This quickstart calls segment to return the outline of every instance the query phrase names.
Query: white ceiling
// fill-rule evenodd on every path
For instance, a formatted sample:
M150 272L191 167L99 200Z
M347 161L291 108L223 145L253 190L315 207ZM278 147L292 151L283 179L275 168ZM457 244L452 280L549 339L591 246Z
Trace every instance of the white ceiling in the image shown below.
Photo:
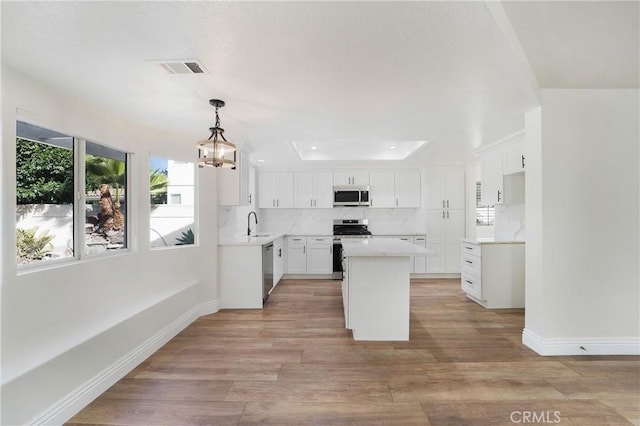
M473 150L524 128L523 114L538 105L534 88L485 2L2 2L2 63L36 79L144 124L185 134L185 149L195 149L195 141L207 137L214 118L209 98L225 99L227 106L219 111L226 137L252 153L252 161L264 159L260 167L308 167L308 162L302 163L291 142L328 146L336 141L357 144L372 140L384 145L392 141L430 141L405 161L415 165L463 163L470 159ZM573 1L561 7L521 2L505 4L505 11L542 87L587 86L595 80L583 72L573 79L575 59L565 57L568 51L583 59L581 65L612 76L601 87L637 86L637 39L619 40L637 33L638 23L631 18L635 1L622 6L608 2L590 8ZM198 60L210 73L203 75L166 75L158 65L158 60ZM594 48L611 53L603 62L586 54ZM329 164L344 167L358 163L351 160ZM588 21L605 22L595 28ZM310 167L328 164L317 160ZM605 48L612 43L616 46L613 52Z

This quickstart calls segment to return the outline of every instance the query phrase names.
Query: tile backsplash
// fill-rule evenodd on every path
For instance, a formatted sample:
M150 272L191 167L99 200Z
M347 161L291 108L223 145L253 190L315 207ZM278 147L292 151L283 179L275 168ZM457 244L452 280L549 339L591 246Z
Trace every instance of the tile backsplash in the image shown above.
M402 209L398 208L380 209L357 207L340 207L327 209L261 209L257 211L259 224L257 228L259 232L275 232L288 234L323 235L332 235L333 219L369 219L369 230L375 235L392 234L425 234L424 214L421 209ZM246 216L252 210L248 207L220 207L218 214L219 219L220 235L227 236L246 233Z

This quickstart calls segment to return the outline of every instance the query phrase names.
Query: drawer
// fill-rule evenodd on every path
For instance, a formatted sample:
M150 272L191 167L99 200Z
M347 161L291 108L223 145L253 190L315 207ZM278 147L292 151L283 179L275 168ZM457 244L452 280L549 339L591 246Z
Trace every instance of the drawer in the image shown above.
M478 299L482 300L482 285L481 278L472 275L466 274L462 274L461 282L461 286L462 290Z
M481 264L481 258L477 256L466 254L463 253L462 258L462 271L468 273L479 276L481 276L482 271Z
M461 245L462 255L469 254L477 256L481 256L481 245L479 244L475 244L464 242Z
M316 246L320 245L324 246L329 245L333 245L333 237L319 236L308 236L307 238L307 242L309 246Z
M306 237L300 236L290 236L288 237L287 238L287 243L288 247L302 247L306 245L307 239Z

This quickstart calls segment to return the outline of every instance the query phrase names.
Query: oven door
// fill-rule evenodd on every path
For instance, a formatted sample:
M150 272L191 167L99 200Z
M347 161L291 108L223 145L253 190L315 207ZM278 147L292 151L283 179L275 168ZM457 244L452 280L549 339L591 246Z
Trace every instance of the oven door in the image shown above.
M340 239L334 239L333 244L333 279L342 280L343 276L342 255L342 244Z

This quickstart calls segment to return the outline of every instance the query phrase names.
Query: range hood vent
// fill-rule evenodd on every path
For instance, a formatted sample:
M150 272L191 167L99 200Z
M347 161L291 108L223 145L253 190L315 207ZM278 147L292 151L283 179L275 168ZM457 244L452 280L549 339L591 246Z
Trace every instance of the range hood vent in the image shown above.
M206 73L206 69L197 61L193 60L187 61L162 61L158 63L163 69L166 73L171 74L202 74Z

